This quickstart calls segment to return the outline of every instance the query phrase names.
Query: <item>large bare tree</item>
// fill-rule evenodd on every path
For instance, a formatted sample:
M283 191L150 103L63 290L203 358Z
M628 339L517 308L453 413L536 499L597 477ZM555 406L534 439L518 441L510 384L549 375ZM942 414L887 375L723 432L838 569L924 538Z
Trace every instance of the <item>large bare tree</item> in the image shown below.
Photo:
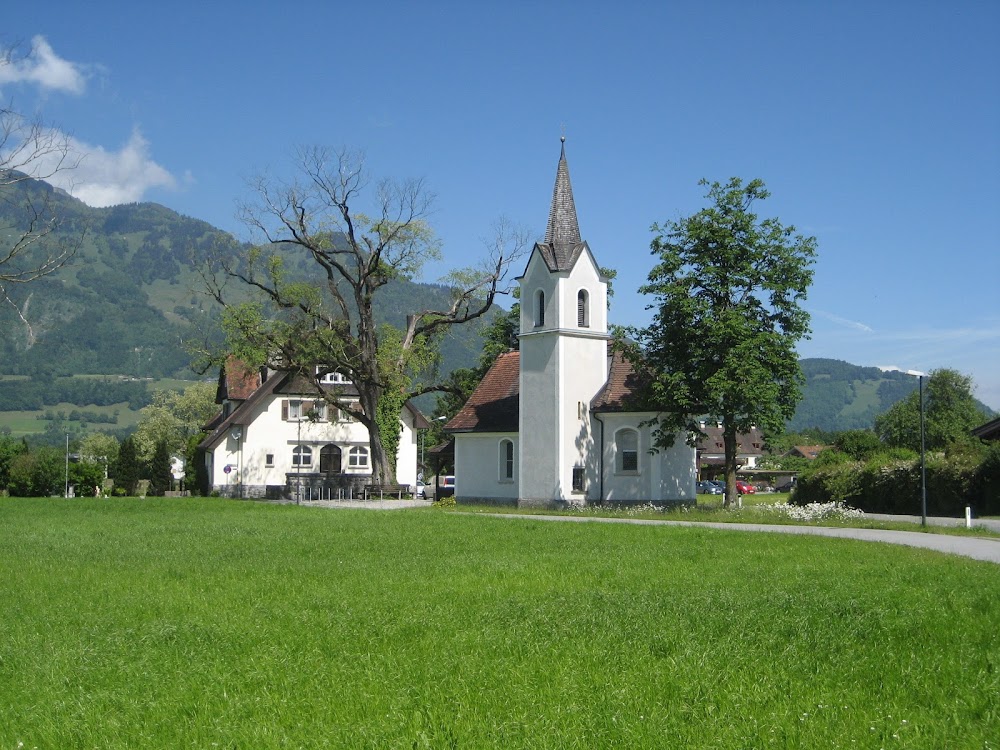
M484 316L498 295L512 291L511 264L522 256L528 244L528 233L500 220L480 266L454 271L444 280L451 290L449 305L409 311L404 327L396 328L376 322L374 300L392 279L415 279L426 262L440 258L438 243L427 221L434 198L422 180L370 182L361 153L316 147L298 151L296 179L286 182L260 177L253 184L256 200L241 207L241 215L258 242L242 253L230 248L214 257L206 275L211 295L225 307L223 318L229 349L246 361L292 372L310 383L317 396L342 409L352 406L336 391L320 387L322 374L335 370L351 380L358 391L360 410L354 414L370 431L374 480L385 483L394 479L400 410L407 399L442 387L430 381L437 339L450 327ZM308 260L308 274L298 271L301 258Z
M71 154L69 138L59 130L48 127L40 120L29 118L18 112L12 103L0 104L0 200L8 205L3 215L17 217L8 226L0 225L0 301L13 305L27 329L29 345L34 337L22 310L15 305L8 292L13 285L25 284L55 272L68 262L79 247L82 237L56 238L54 233L60 222L52 204L52 191L48 189L30 189L31 180L48 180L58 173L76 167L79 160ZM0 66L13 64L13 52L9 51L0 59Z

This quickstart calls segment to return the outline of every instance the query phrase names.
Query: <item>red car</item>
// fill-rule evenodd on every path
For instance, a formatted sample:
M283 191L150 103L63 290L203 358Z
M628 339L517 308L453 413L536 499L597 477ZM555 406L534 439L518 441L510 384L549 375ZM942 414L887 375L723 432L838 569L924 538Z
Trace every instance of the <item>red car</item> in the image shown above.
M754 486L748 483L741 480L737 480L735 484L738 494L755 494L756 490Z

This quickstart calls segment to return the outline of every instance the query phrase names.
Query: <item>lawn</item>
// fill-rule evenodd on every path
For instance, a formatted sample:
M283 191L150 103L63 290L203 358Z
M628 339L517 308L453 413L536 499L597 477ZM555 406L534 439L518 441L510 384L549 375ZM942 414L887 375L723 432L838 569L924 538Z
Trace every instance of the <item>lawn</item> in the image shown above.
M681 527L546 523L440 512L330 510L221 500L0 500L0 748L297 747L628 748L997 748L1000 735L1000 577L997 566L910 548L838 540Z

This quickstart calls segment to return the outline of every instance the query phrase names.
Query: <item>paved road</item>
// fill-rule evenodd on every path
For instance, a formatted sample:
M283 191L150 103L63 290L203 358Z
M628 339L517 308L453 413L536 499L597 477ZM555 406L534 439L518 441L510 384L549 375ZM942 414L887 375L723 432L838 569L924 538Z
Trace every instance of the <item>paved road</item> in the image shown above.
M1000 564L1000 539L981 537L947 535L922 532L855 528L841 528L789 525L751 524L607 518L594 517L503 514L507 518L535 519L555 521L627 523L643 525L671 525L707 527L733 531L797 534L844 538L919 547ZM893 520L908 521L913 517L919 525L920 517L874 515L868 516L880 520ZM973 525L980 525L1000 531L1000 522L995 521L989 522L974 520ZM934 525L964 525L964 520L952 519L940 519Z
M908 531L788 525L700 522L572 516L565 515L495 514L501 517L534 520L574 522L623 523L643 525L665 525L698 526L734 531L814 535L896 544L924 548L1000 564L1000 539L968 536L956 536L915 531ZM385 510L431 506L430 500L385 500L379 501L312 501L301 504L316 507L341 508L346 507ZM879 514L865 514L868 519L920 524L921 516L898 516ZM928 525L943 526L965 526L964 519L928 517ZM980 526L1000 533L1000 520L972 519L973 527Z

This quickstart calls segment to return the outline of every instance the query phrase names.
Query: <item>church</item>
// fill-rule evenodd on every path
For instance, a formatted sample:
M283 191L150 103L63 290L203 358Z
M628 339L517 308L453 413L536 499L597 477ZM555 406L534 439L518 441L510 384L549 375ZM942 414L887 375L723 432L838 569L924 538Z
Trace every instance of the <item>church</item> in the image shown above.
M612 349L608 328L608 281L580 232L563 140L544 241L535 244L520 278L520 308L519 351L501 354L463 407L444 427L455 439L455 495L458 502L507 504L525 507L554 507L619 504L694 502L697 471L696 452L680 434L671 448L653 451L653 427L643 424L656 413L629 411L629 398L637 384L631 365Z

